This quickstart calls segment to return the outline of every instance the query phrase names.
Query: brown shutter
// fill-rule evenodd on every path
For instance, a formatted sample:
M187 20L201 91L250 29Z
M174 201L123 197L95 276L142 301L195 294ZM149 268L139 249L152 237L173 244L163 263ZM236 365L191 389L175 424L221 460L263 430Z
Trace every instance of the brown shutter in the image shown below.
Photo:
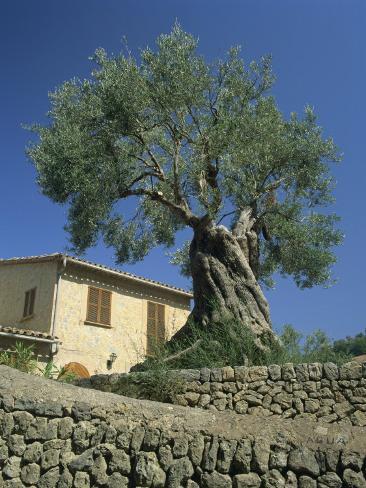
M34 308L36 292L36 288L33 288L30 292L29 308L28 315L32 315L34 312Z
M27 317L31 316L34 312L34 308L36 292L36 288L34 288L25 292L25 300L23 312L23 317Z
M110 292L106 290L99 290L100 305L99 312L99 321L101 324L110 325L111 321L111 292Z
M86 320L91 322L98 323L105 325L111 325L111 295L112 295L110 291L97 288L93 287L89 287L88 297L87 312L87 316Z
M87 314L87 320L97 323L98 321L99 296L99 289L93 287L89 287L88 297Z
M148 302L147 307L147 350L146 355L152 355L154 351L155 347L156 335L156 323L155 319L156 313L156 304L152 302Z
M157 308L157 341L161 344L165 342L165 306L158 303Z
M153 355L157 345L165 342L165 306L163 305L151 302L147 302L147 348L146 355Z
M27 291L25 293L25 300L23 313L23 317L27 317L29 315L28 312L28 307L30 295L30 293L31 292Z

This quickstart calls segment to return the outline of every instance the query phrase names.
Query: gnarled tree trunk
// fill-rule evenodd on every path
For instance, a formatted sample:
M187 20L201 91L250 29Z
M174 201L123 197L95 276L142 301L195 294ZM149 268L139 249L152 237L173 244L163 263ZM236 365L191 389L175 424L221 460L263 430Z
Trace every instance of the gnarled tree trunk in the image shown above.
M257 338L257 343L263 346L273 335L270 319L268 303L257 281L256 274L258 270L258 253L257 234L253 229L249 213L244 212L239 219L234 229L230 231L223 226L206 225L198 226L194 230L194 235L190 248L190 259L193 282L194 306L192 313L193 319L203 327L214 327L222 315L228 314L244 326L249 327ZM175 338L179 338L190 332L187 324L176 334Z

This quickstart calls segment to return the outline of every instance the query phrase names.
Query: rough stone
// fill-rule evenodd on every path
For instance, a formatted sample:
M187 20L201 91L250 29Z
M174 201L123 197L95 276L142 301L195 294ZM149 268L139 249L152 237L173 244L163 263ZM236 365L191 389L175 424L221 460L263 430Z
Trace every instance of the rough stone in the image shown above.
M20 466L21 458L16 456L12 456L7 459L2 469L2 473L9 478L15 478L19 477L20 473Z
M123 476L120 473L116 472L111 474L113 475L108 477L108 479L106 483L107 488L128 488L129 484L129 482L128 478Z
M351 420L353 425L362 427L366 426L366 412L363 412L358 410L351 415Z
M21 473L20 477L23 482L28 485L36 484L38 481L40 477L40 467L38 464L34 463L29 463L31 464L27 464L21 469Z
M60 451L59 451L55 449L49 449L42 454L41 459L41 466L44 471L56 466L60 463L59 462Z
M166 477L165 472L161 468L155 453L153 452L142 452L137 452L136 459L136 463L134 473L134 478L137 486L147 487L152 486L155 488L163 488L165 483Z
M158 452L158 456L160 464L164 470L165 471L167 471L172 464L173 462L173 455L171 451L171 447L169 446L160 446Z
M341 457L341 465L343 469L345 469L349 468L357 472L361 470L363 465L363 458L359 453L355 452L342 452Z
M237 443L237 447L233 462L236 471L242 473L246 474L250 472L252 457L252 450L251 441L248 439L242 439Z
M235 377L234 370L232 367L228 366L222 368L222 380L225 382L230 382L234 381Z
M222 474L214 471L215 472L209 473L204 473L202 477L202 485L200 485L204 488L232 488L232 483L231 478L227 475Z
M262 479L263 481L263 487L266 488L284 488L285 486L285 479L279 471L275 469L273 469L263 475Z
M143 440L142 449L142 450L147 451L154 451L159 445L160 435L160 431L157 429L146 429L145 435Z
M38 487L41 488L55 488L60 477L59 467L54 467L41 476L38 482Z
M325 377L329 380L338 380L339 378L339 370L337 365L331 362L326 362L328 363L324 363L323 368L324 373Z
M23 457L24 461L32 463L38 463L41 457L43 451L43 447L41 443L39 442L34 442L34 443L27 445L26 449L24 452Z
M253 447L253 455L252 464L259 473L263 474L268 470L270 451L270 447L267 439L258 437L255 441Z
M309 376L308 365L305 363L301 364L299 364L295 365L295 369L296 375L297 380L301 382L305 382L309 380Z
M72 418L70 417L65 417L60 419L58 426L58 437L61 439L67 439L71 437L72 435L74 423Z
M188 392L184 394L184 397L187 402L188 405L191 406L196 406L200 398L200 394L195 392Z
M196 435L191 441L189 444L188 453L188 455L191 460L193 464L193 465L198 466L201 464L202 460L203 453L205 448L204 439L202 435Z
M215 368L211 369L211 382L217 382L219 383L223 381L222 369L220 368Z
M24 434L33 420L33 416L28 412L24 411L16 411L13 413L14 425L14 432Z
M249 374L248 372L249 368L245 366L236 366L238 367L234 367L235 380L239 382L247 382L249 379Z
M298 481L296 475L296 474L291 471L287 471L286 476L285 488L297 488L298 486Z
M258 475L257 473L250 473L246 474L239 474L234 476L233 483L233 488L259 488L261 484L261 479Z
M315 362L317 363L309 363L308 365L309 375L309 379L312 380L318 381L322 379L323 370L323 366L321 363Z
M298 474L302 474L315 476L319 476L319 467L315 457L314 453L305 447L301 447L290 451L288 459L288 467L293 471Z
M342 481L336 473L332 472L330 472L318 477L317 481L318 483L318 487L321 488L327 488L325 487L334 488L341 488L342 486Z
M111 453L112 455L110 460L108 464L109 468L112 472L117 471L124 475L128 475L131 471L131 465L129 456L121 449L112 449Z
M317 486L317 481L312 478L308 476L304 475L299 477L299 482L298 484L299 488L316 488Z
M219 445L218 439L215 435L210 442L206 443L204 450L202 464L202 468L207 471L214 471L215 467L216 467L217 457Z
M237 445L237 441L232 441L222 440L220 443L218 452L217 465L216 469L221 473L229 473L234 456L236 452Z
M172 447L173 456L178 458L179 457L183 457L187 455L188 451L188 438L186 434L181 434L176 436L175 436L174 440L173 449Z
M89 474L84 472L79 471L75 473L74 482L74 488L89 488L90 486L90 481Z
M282 469L286 467L287 465L288 452L284 449L278 449L274 450L270 453L269 464L270 469Z
M295 372L294 365L291 363L286 363L282 365L282 379L285 381L289 381L296 378L296 374Z
M167 479L169 488L178 488L184 484L194 473L194 469L191 462L188 457L185 457L174 460L171 466L168 471L168 477Z
M240 400L242 401L238 401L235 405L235 411L240 414L245 414L248 410L248 403L244 400Z
M260 381L262 380L266 380L268 377L268 368L265 366L253 366L248 368L249 380L252 382Z
M362 473L363 472L356 472L350 469L345 469L343 473L344 486L347 488L366 488L366 481Z
M11 453L15 455L16 456L22 456L26 448L26 445L24 441L24 437L21 435L17 434L13 434L9 436L8 443L8 447Z
M268 371L269 377L272 381L276 381L281 379L281 366L277 365L273 364L275 365L269 365L268 367Z
M354 361L353 362L349 362L344 364L340 366L339 371L340 379L343 380L348 380L361 379L362 377L362 364Z

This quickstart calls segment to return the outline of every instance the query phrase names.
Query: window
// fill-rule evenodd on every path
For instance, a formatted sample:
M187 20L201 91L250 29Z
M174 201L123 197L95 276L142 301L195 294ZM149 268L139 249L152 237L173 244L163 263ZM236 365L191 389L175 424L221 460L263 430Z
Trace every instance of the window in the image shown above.
M147 307L147 348L146 355L153 355L156 346L165 342L165 306L163 305L152 302L148 302Z
M88 295L87 314L86 320L90 322L105 325L111 325L111 292L106 290L93 287L89 287Z
M33 315L34 311L34 307L36 292L36 288L31 289L25 292L25 298L23 314L23 318L29 317Z

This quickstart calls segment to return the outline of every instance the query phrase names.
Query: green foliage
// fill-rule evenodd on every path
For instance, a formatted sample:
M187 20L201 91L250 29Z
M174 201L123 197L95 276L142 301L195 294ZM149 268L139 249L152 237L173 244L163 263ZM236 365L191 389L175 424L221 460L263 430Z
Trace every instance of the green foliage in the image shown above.
M329 361L340 364L351 359L349 355L335 350L333 344L323 331L316 330L302 341L302 335L290 325L285 325L277 340L267 341L267 350L258 347L256 339L249 329L227 317L214 326L205 330L192 324L190 325L191 335L173 343L169 343L156 352L154 358L150 358L141 365L145 371L153 371L157 369L188 369L192 368L234 366L246 364L255 365L283 364L289 362L294 364L311 362L325 362ZM177 355L182 351L187 350L194 345L193 350L182 355ZM171 357L178 356L167 361Z
M37 362L33 351L34 347L33 345L26 346L21 342L16 342L15 346L8 351L0 352L0 364L6 365L24 372L29 373L35 373L37 366Z
M67 81L50 95L49 125L31 127L39 135L39 141L28 148L28 155L35 165L42 192L56 202L69 205L68 228L74 250L80 253L103 237L106 244L115 248L117 262L133 262L143 258L155 245L173 246L176 232L186 226L194 227L203 221L215 225L224 221L227 226L234 225L242 209L250 208L260 245L260 281L271 287L274 272L292 276L299 287L331 284L330 268L335 260L332 248L343 240L335 216L320 213L322 208L332 202L333 185L329 164L339 159L333 140L324 138L311 108L307 107L303 116L284 117L269 92L274 80L269 56L257 62L245 63L238 48L230 49L224 60L208 63L197 52L197 40L175 24L170 34L158 36L156 50L141 50L140 62L129 55L110 56L102 49L97 50L93 59L95 66L90 79ZM183 272L187 273L187 246L174 256L173 262L185 264ZM122 202L133 197L137 210L132 217Z
M184 392L184 381L178 377L171 371L170 371L161 364L155 363L153 368L144 373L135 373L132 375L121 376L111 387L109 391L122 395L134 398L141 398L170 403L176 395Z
M59 368L51 359L44 367L39 367L37 364L37 359L34 350L34 344L26 345L22 342L15 342L15 346L9 350L0 353L0 364L11 367L23 372L34 374L40 374L48 379L59 379L64 382L71 382L76 378L73 373L65 372L63 367Z
M42 376L48 379L55 379L63 382L70 383L76 379L76 375L72 372L68 371L63 367L58 367L51 359L45 366L44 368L37 368L42 375Z
M352 355L354 356L366 354L366 328L364 333L360 332L353 337L348 336L344 339L338 340L334 342L334 350L337 352Z

